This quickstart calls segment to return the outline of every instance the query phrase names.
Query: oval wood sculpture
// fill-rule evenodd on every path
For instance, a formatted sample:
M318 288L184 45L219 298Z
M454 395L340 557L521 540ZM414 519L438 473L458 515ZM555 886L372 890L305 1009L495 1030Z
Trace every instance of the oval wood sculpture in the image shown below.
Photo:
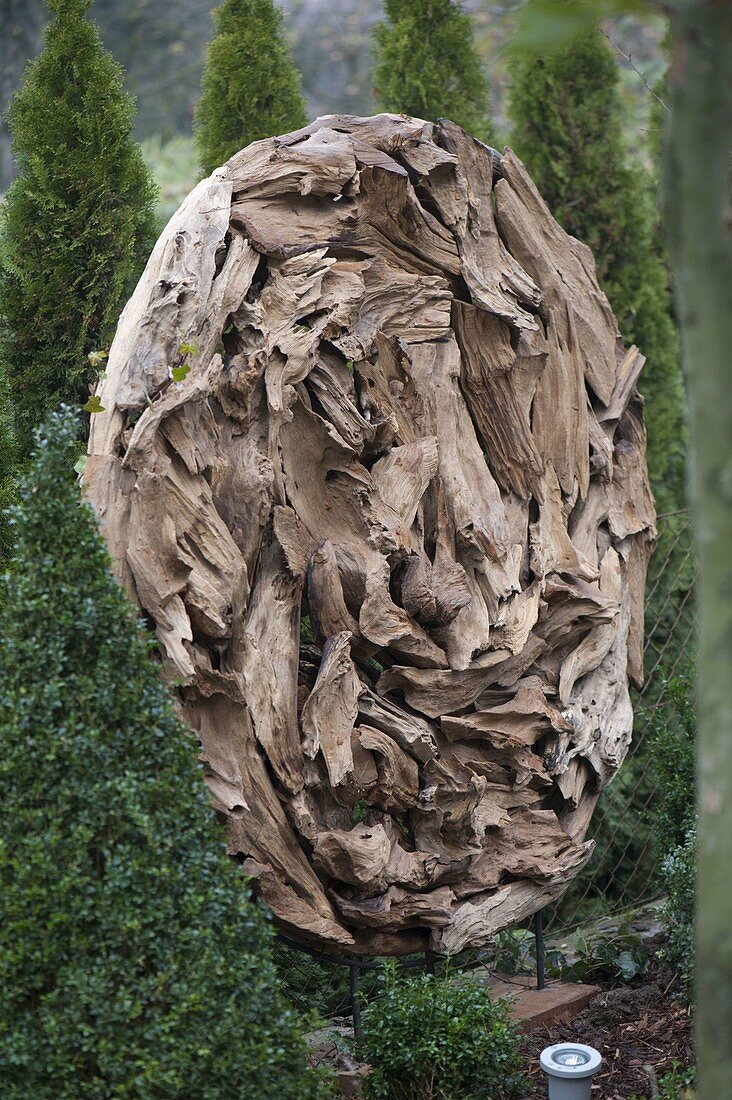
M178 681L183 714L200 739L214 801L228 828L229 846L290 935L349 953L451 952L480 943L559 895L591 854L584 837L596 800L623 760L633 725L627 681L642 679L643 580L654 537L654 509L644 462L642 403L634 386L644 359L635 348L623 350L589 250L559 228L515 155L491 151L454 125L383 115L373 118L327 117L294 134L253 144L196 188L166 228L120 323L93 422L86 480L121 579L155 626L170 677Z

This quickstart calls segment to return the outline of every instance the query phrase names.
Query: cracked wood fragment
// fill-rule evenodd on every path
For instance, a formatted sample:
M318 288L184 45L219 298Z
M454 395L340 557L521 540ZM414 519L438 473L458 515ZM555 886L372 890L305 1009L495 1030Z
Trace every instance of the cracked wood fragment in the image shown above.
M358 709L358 697L362 689L350 655L350 634L345 631L329 638L323 650L323 658L314 687L302 710L303 752L313 759L320 751L326 764L331 785L335 788L353 769L351 736Z

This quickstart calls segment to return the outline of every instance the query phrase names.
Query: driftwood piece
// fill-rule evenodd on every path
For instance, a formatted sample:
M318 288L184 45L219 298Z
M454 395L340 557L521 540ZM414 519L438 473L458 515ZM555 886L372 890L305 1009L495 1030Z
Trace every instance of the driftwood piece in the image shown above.
M215 807L227 824L229 848L291 937L352 953L452 952L482 943L560 894L592 852L584 837L597 799L622 762L633 727L628 681L642 681L644 575L655 538L653 502L647 478L638 349L624 349L588 249L562 232L515 155L492 151L453 125L382 114L369 119L329 115L294 133L252 144L197 186L164 231L120 323L99 394L104 411L93 418L85 478L119 577L156 628L165 675L175 681L182 714L198 738Z

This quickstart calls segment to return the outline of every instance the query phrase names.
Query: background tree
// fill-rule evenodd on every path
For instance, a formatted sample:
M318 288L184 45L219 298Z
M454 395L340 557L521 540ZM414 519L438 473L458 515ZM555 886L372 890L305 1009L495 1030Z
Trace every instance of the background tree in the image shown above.
M617 59L599 29L590 30L567 47L542 57L515 55L511 68L510 110L513 126L513 143L559 223L593 250L600 280L616 314L624 340L638 344L647 360L641 387L646 399L649 470L660 514L683 507L685 496L685 412L678 337L672 314L667 268L660 248L653 176L630 159L624 134Z
M307 122L305 104L300 91L300 79L285 39L281 13L272 0L226 0L214 13L215 33L208 49L202 83L202 93L195 115L195 135L202 169L206 175L223 163L235 152L254 141L299 128Z
M433 121L441 117L449 118L477 137L486 139L488 135L487 113L489 98L488 86L474 42L472 20L457 0L384 0L385 19L374 27L376 66L374 73L375 95L379 109L396 113L404 113Z
M3 1100L82 1100L110 1096L154 1100L310 1100L320 1093L319 1078L305 1071L305 1050L292 1011L284 1006L269 952L271 936L264 915L224 857L223 844L196 759L198 746L177 718L150 653L151 643L109 570L108 556L88 505L82 502L72 468L79 449L76 419L55 413L36 437L36 452L19 491L25 504L16 514L16 554L12 574L3 578L0 625L0 772L3 802L0 848L0 1072Z
M29 67L23 85L12 102L8 115L19 174L8 191L0 222L0 370L6 375L21 458L29 447L32 429L60 400L83 403L93 369L86 356L110 342L121 307L133 287L154 240L154 187L132 135L134 103L122 90L121 70L102 46L96 26L84 16L91 0L48 0L54 16L47 27L43 52Z

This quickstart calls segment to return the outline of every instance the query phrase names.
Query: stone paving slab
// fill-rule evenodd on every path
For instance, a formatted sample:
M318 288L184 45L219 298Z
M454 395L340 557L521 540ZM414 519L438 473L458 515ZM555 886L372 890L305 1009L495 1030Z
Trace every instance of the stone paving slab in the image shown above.
M544 989L537 989L535 978L528 976L510 976L492 975L486 983L495 997L506 998L510 1003L512 1016L523 1031L527 1032L539 1027L569 1021L590 1003L593 997L601 992L600 987L586 984L553 982L547 984Z

